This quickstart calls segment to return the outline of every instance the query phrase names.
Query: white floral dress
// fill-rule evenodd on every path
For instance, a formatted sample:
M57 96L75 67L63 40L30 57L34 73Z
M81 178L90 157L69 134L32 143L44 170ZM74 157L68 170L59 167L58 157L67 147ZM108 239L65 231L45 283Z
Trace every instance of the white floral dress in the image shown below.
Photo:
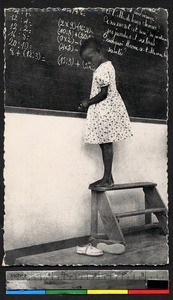
M123 140L132 136L130 121L125 105L117 89L116 84L115 70L110 60L100 64L98 68L94 71L91 90L90 99L97 95L101 91L101 87L108 86L108 91L107 98L99 102L100 103L90 105L87 114L86 126L85 137L84 139L86 143L97 144L107 143L117 141Z

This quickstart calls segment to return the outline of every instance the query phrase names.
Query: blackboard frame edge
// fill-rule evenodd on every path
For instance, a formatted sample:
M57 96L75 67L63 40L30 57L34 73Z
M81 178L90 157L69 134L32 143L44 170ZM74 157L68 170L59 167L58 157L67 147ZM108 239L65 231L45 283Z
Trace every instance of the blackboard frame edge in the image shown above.
M42 109L33 108L19 107L9 106L5 106L5 113L9 113L26 114L36 115L53 116L67 117L78 118L86 118L86 113L79 112L63 111L56 110ZM130 121L132 122L143 123L165 124L167 124L167 120L163 119L142 118L137 117L130 117Z

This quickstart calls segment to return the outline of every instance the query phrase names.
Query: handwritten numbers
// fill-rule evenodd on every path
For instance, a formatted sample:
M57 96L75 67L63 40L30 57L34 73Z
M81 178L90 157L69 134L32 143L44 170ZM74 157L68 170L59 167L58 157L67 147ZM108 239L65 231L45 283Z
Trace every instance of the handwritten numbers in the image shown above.
M11 55L14 56L14 49L12 48L10 48Z
M13 14L11 17L12 22L13 21L17 21L17 15Z

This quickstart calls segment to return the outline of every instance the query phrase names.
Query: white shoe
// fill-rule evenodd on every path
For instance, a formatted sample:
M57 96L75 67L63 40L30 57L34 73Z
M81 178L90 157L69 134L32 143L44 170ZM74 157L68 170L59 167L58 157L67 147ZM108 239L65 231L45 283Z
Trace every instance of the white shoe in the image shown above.
M94 247L90 244L88 244L84 246L77 246L77 252L78 254L82 254L90 256L98 256L103 255L103 251Z
M125 249L125 246L121 244L117 243L113 244L99 243L98 242L97 247L98 249L103 251L104 252L110 253L113 254L120 254L124 253Z

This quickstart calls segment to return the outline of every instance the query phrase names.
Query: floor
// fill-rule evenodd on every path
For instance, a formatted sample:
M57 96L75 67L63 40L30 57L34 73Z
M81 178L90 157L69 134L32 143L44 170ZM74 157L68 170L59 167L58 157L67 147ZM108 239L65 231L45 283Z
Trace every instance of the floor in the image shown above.
M65 249L49 252L33 255L22 257L16 259L15 265L64 265L134 265L138 264L143 265L163 265L168 263L168 251L167 238L163 235L161 235L157 232L147 232L128 236L126 238L126 250L122 255L117 255L105 253L101 256L97 257L93 257L82 255L76 253L76 247Z

